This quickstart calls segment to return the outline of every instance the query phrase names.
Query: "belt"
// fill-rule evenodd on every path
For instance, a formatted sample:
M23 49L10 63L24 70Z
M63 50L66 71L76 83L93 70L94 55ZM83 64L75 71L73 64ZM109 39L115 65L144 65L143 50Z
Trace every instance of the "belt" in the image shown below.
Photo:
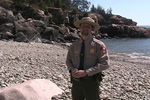
M87 80L93 80L93 76L84 76L86 77L78 78L73 78L74 81L78 81Z
M82 77L81 79L86 80L92 80L93 78L93 76L84 76L86 77Z

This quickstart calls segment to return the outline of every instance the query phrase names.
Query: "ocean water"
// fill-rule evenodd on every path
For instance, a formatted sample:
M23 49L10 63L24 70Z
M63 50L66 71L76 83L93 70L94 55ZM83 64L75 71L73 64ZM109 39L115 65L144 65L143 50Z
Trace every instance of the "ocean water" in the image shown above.
M108 50L114 52L121 53L129 55L133 57L141 57L150 58L150 38L125 38L123 39L101 39L101 41L103 41L107 47ZM140 27L150 28L150 25L141 25Z
M135 39L123 38L125 39L101 39L101 41L103 41L107 47L108 50L113 52L122 53L129 54L129 55L142 57L142 56L146 57L150 57L150 38L141 38L143 39L139 38L137 39L133 38Z
M150 26L148 25L138 25L141 27L150 28Z

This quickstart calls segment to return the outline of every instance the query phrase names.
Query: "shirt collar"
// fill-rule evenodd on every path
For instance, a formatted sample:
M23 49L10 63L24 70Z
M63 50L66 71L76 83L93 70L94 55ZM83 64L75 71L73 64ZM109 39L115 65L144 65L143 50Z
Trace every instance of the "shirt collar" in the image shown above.
M93 40L93 36L91 36L86 40L84 40L85 43L86 44L92 41ZM80 38L80 42L81 44L83 40L81 39Z

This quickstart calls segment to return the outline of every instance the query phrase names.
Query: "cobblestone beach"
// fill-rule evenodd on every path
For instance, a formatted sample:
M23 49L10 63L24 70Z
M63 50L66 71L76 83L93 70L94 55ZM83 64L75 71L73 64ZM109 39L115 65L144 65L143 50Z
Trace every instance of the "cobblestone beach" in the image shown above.
M55 44L30 43L25 43L19 42L21 43L11 41L3 42L5 41L0 41L0 88L4 88L13 84L16 84L24 82L28 80L35 79L47 79L53 82L64 91L63 95L53 98L55 100L72 100L71 97L70 88L71 88L69 72L68 71L65 62L68 49L66 46ZM105 76L102 82L101 83L100 89L101 93L100 95L102 99L103 100L149 100L150 96L150 59L142 58L132 58L126 55L122 55L120 54L109 52L110 57L110 61L111 67L105 71L104 72Z

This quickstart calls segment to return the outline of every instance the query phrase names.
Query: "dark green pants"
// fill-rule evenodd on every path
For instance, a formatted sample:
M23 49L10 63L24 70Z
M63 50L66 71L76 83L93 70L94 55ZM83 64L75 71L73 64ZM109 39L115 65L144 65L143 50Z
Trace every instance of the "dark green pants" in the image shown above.
M72 82L73 86L72 87L72 96L73 100L100 100L99 91L99 82L95 82L97 81L90 79L92 80L82 80L82 79L78 81L73 79Z

